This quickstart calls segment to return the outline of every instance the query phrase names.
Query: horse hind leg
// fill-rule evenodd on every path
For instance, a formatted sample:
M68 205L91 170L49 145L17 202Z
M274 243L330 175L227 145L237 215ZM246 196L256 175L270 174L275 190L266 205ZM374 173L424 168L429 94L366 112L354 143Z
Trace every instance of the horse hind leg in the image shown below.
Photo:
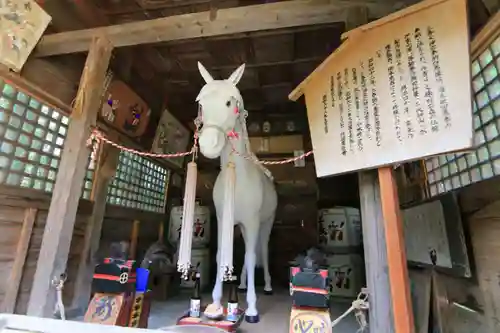
M221 301L223 289L221 272L220 267L220 261L221 239L221 231L220 233L221 228L220 223L218 223L218 227L217 240L218 243L216 260L217 264L217 271L215 284L212 293L213 304L214 304L218 307L222 306L221 305ZM219 217L217 221L220 221Z
M237 289L241 292L246 292L247 290L247 274L246 265L247 267L246 260L246 256L245 254L244 262L241 271L240 279L240 283ZM245 229L242 225L238 226L240 227L241 233L244 240L245 248L245 252L246 250L246 244L247 242L245 234Z
M245 320L249 323L255 323L259 322L259 315L256 306L257 296L256 298L255 283L256 250L257 241L259 234L259 222L258 218L253 220L245 221L244 226L246 234L245 241L246 241L245 248L245 262L247 274L247 293L246 297L248 306L245 314ZM249 225L253 228L248 228Z
M273 290L271 284L271 277L269 271L269 261L268 250L269 240L272 228L274 221L274 216L261 226L260 231L260 244L261 248L262 262L264 277L265 286L264 287L264 295L273 295Z

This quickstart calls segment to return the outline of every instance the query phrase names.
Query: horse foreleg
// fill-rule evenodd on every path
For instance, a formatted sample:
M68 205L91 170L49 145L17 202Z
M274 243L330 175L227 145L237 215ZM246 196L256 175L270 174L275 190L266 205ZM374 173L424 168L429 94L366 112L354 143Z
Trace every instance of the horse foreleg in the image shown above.
M267 223L261 226L260 237L261 252L265 286L264 287L264 293L267 295L271 295L273 292L271 284L271 277L269 271L269 264L268 249L269 239L274 220L274 215Z
M248 323L257 323L259 320L258 312L256 306L257 296L256 298L255 283L256 250L257 241L259 232L259 221L258 218L244 223L246 236L245 239L246 242L245 247L245 263L247 274L247 303L248 305L245 318ZM248 228L248 226L252 226L252 228Z
M223 289L222 281L222 277L220 267L220 256L221 240L221 236L219 231L218 233L218 238L217 236L218 243L218 247L216 259L217 265L217 270L216 279L214 287L212 294L213 302L213 304L220 308L221 304L221 301Z

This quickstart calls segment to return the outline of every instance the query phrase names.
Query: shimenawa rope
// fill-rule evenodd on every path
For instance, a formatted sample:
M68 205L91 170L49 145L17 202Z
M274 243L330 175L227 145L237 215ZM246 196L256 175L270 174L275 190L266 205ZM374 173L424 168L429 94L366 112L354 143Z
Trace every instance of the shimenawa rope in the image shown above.
M146 152L127 147L116 143L109 139L105 137L103 133L97 129L93 129L87 141L87 146L92 146L94 142L98 145L101 143L106 143L122 151L125 151L136 155L157 158L170 158L183 157L191 155L195 153L198 142L197 139L197 134L195 134L195 142L192 149L190 151L174 153L160 153ZM235 154L257 164L268 165L278 165L283 164L292 163L298 160L306 158L306 157L311 155L315 152L312 150L300 155L295 157L282 160L274 161L268 161L258 160L246 154L242 154L234 150L233 151Z
M366 319L365 313L369 308L367 289L363 288L361 292L358 295L356 299L352 303L351 307L336 319L332 323L332 328L336 326L340 321L346 317L354 310L356 319L360 327L356 332L363 332L368 326Z

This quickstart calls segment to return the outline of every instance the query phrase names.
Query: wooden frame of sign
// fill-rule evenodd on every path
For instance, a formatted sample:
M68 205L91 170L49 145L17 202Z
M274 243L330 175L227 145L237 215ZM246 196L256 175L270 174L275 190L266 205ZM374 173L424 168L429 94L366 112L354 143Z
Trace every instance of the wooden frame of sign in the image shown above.
M439 154L469 149L473 144L470 58L466 0L427 0L351 31L343 35L345 42L308 76L288 97L293 101L305 95L310 130L318 178L350 172L378 168L378 173L385 240L394 328L397 333L414 333L414 321L409 290L408 274L401 217L396 185L393 175L393 165ZM364 217L363 223L371 222Z
M20 72L25 63L45 31L52 19L34 0L18 0L14 1L1 2L0 9L3 13L0 23L0 63L17 72Z

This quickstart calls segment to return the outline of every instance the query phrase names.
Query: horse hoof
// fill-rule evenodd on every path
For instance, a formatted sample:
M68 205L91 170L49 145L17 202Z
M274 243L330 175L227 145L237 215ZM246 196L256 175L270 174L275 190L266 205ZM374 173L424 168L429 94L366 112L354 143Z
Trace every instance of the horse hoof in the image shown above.
M264 295L273 295L273 290L269 290L268 292L268 290L264 290Z
M247 292L247 288L238 288L238 292L245 293Z
M258 323L260 321L259 316L260 315L250 316L246 315L245 317L245 321L248 323Z

